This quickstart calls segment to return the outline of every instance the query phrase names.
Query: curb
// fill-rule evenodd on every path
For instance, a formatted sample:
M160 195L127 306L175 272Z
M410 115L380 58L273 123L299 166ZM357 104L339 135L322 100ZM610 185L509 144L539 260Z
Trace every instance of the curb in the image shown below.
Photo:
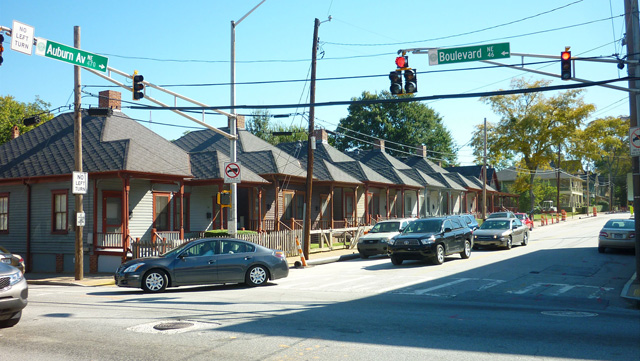
M632 302L635 302L635 307L640 307L640 282L637 281L637 274L635 273L627 283L626 283L621 293L621 297L622 297Z
M350 254L332 257L324 258L313 260L307 260L307 264L310 265L320 265L330 263L350 260L360 258L360 254L358 253L353 253L355 254Z

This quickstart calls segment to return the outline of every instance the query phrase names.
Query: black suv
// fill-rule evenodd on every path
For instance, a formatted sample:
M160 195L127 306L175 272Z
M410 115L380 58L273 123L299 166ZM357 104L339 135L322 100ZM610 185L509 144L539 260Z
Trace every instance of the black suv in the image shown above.
M472 233L469 227L457 217L441 217L433 218L419 219L409 224L402 233L390 240L388 248L391 260L394 265L400 265L405 260L430 260L435 264L442 264L446 255L459 253L462 258L466 259L470 257L472 246Z

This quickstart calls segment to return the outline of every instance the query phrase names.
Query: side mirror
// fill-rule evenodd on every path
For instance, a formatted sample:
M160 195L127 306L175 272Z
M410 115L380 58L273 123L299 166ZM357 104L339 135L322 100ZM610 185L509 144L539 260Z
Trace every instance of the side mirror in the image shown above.
M448 227L447 226L444 230L445 234L447 232L451 232L452 230L452 228Z

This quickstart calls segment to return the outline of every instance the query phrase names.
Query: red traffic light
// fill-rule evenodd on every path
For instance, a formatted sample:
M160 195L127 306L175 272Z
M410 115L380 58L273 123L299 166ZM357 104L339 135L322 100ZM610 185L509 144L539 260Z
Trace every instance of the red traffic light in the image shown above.
M395 62L398 68L401 68L408 67L408 58L403 56L399 56L398 58L397 56Z
M564 60L570 60L571 56L571 52L569 51L563 51L565 52L561 52L561 59Z

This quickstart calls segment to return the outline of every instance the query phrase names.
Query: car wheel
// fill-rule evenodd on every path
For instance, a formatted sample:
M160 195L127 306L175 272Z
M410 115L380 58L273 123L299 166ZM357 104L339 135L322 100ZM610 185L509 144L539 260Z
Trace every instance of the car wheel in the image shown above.
M433 258L432 260L434 264L440 265L444 263L445 253L444 245L438 244L436 248L436 254Z
M392 264L395 265L401 265L403 263L403 259L397 257L392 255L393 256L390 256Z
M507 241L506 246L505 248L509 250L512 248L512 237L510 236Z
M22 311L19 311L10 318L2 321L0 321L0 328L4 328L11 327L15 326L20 321L21 317Z
M528 244L528 233L525 232L523 236L523 239L521 244L524 246L527 246Z
M158 269L154 269L149 271L144 275L142 283L142 287L143 291L155 293L162 292L166 289L168 281L167 274L163 271Z
M471 253L471 245L470 241L466 240L465 239L464 249L460 254L461 258L466 259L467 259L470 257Z
M598 246L598 252L601 253L605 253L605 249L607 248L600 246Z
M250 268L247 273L245 279L245 283L252 287L265 285L269 279L269 275L268 271L263 265L257 265Z

